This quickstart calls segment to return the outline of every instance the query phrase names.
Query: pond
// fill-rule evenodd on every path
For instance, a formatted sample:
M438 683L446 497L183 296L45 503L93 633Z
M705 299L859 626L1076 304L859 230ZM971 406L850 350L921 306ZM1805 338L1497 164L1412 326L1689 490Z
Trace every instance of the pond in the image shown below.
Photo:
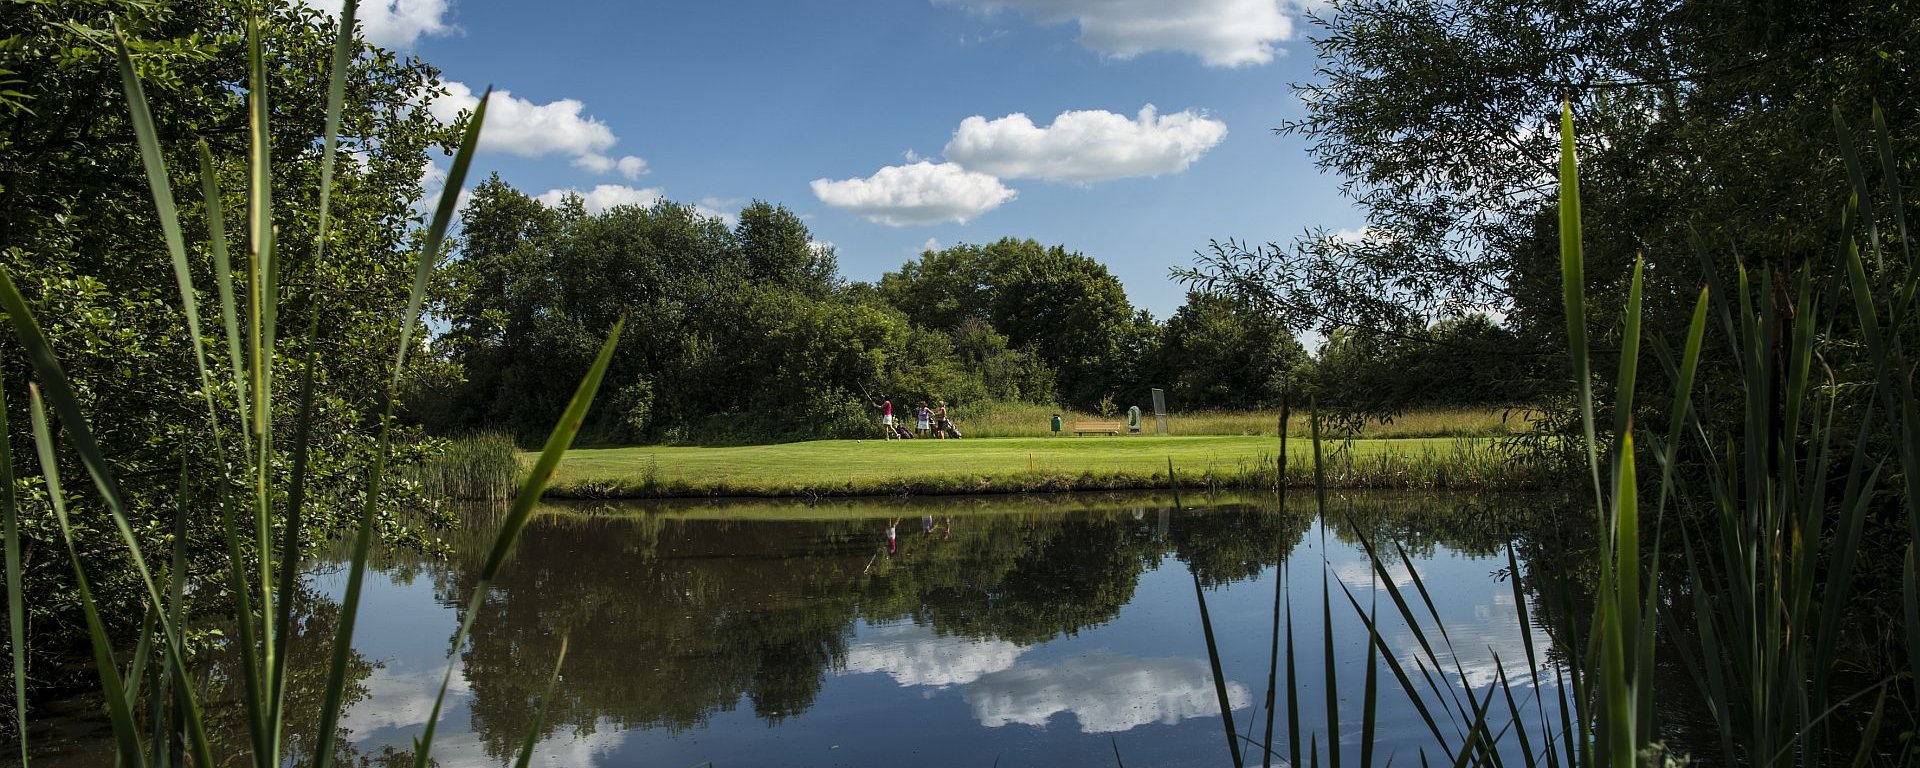
M1445 671L1428 670L1445 692L1460 685L1483 696L1503 668L1522 700L1513 704L1535 727L1558 718L1553 680L1529 676L1529 657L1547 671L1555 652L1537 626L1531 642L1519 627L1522 606L1538 621L1531 584L1519 600L1509 577L1508 533L1537 503L1525 498L1374 494L1335 496L1323 521L1297 493L1283 511L1273 495L1198 496L1124 495L553 506L542 511L483 603L470 642L457 656L433 755L442 767L510 765L531 727L564 637L565 664L538 736L534 765L754 765L881 766L1230 765L1228 718L1250 765L1262 763L1276 627L1280 629L1272 743L1280 764L1288 753L1288 713L1298 715L1302 742L1327 747L1330 673L1339 738L1352 761L1361 741L1369 643L1360 610L1375 609L1388 647L1411 680L1422 680L1420 641L1393 604L1386 580L1405 590L1431 643L1442 642L1418 592L1423 586L1446 629ZM387 553L370 575L360 617L344 749L377 765L406 756L427 718L491 532L483 510L445 560ZM1376 668L1379 697L1375 761L1441 760L1432 727L1455 742L1469 724L1437 708L1433 727L1410 705L1384 658ZM291 693L296 716L318 700L320 664L347 578L343 562L317 563L298 604L306 617L294 652L315 665ZM1377 570L1359 541L1373 542L1385 563ZM1222 683L1217 685L1206 630L1211 627ZM1297 686L1288 681L1287 620ZM1534 709L1536 682L1548 717Z
M1164 496L566 507L532 525L483 606L470 646L460 654L434 754L443 767L509 763L527 733L564 636L569 651L535 757L550 765L994 765L1109 764L1117 752L1128 765L1231 763L1194 584L1203 586L1235 728L1262 742L1277 579L1291 577L1282 612L1292 607L1301 721L1325 731L1325 649L1320 577L1329 576L1341 736L1358 741L1368 635L1341 585L1372 606L1380 578L1356 538L1402 544L1428 587L1470 685L1484 689L1501 658L1522 674L1527 656L1498 518L1508 513L1480 499L1389 496L1337 497L1338 519L1323 523L1305 511L1281 512L1271 497L1189 497L1179 510ZM362 755L407 748L427 716L479 558L459 556L448 562L393 562L370 581L356 649L371 665L344 723ZM1411 762L1432 736L1389 677L1382 685L1378 750ZM1411 671L1417 643L1383 594L1389 642ZM343 590L344 573L318 573L311 584L323 598ZM1395 562L1387 573L1412 592L1408 563ZM1285 755L1283 713L1275 748Z

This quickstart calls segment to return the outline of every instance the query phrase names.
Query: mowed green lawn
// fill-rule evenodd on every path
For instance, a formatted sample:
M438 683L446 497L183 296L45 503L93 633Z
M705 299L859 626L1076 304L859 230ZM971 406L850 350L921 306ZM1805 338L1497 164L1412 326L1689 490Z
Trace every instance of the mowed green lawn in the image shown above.
M644 481L697 487L780 488L867 485L881 482L1015 476L1037 474L1078 475L1084 473L1164 474L1170 456L1181 475L1199 475L1209 470L1228 471L1273 461L1279 451L1279 439L1269 436L1081 436L1052 438L971 438L960 440L836 440L735 447L639 447L571 450L557 471L554 486L566 487L592 483L638 484ZM1358 458L1383 453L1452 453L1460 443L1454 438L1360 439L1344 445ZM1311 442L1295 439L1289 444L1290 464L1310 460Z

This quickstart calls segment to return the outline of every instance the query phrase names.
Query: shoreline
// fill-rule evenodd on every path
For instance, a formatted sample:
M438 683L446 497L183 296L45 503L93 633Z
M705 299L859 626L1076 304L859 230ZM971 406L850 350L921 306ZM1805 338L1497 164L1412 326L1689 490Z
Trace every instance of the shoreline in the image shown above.
M711 498L810 498L1032 494L1168 490L1170 460L1181 491L1269 490L1314 487L1312 441L1290 440L1285 478L1278 471L1279 442L1271 438L1189 438L1169 437L1068 440L976 439L942 445L886 445L878 441L834 441L735 448L637 447L572 451L542 498L560 500ZM1322 441L1324 488L1331 490L1525 491L1545 487L1540 475L1484 439L1388 439L1346 442Z

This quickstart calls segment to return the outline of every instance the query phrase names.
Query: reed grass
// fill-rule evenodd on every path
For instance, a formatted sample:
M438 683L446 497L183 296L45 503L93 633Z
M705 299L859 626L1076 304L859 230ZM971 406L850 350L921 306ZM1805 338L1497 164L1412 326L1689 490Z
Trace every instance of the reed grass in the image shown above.
M1340 765L1345 754L1367 767L1378 759L1370 728L1378 703L1372 680L1382 663L1427 727L1440 755L1418 754L1422 764L1632 767L1685 764L1691 757L1669 752L1656 707L1661 649L1673 649L1693 686L1662 695L1695 702L1712 717L1720 740L1718 762L1730 765L1915 764L1915 717L1910 698L1920 647L1920 598L1914 552L1920 541L1920 402L1902 344L1920 279L1910 266L1877 292L1850 225L1841 252L1852 305L1876 379L1851 442L1836 440L1844 390L1813 376L1825 368L1815 323L1831 323L1835 306L1815 293L1809 268L1778 276L1739 269L1732 284L1718 284L1710 267L1677 358L1657 344L1658 358L1674 387L1664 434L1634 424L1644 273L1636 261L1628 283L1611 430L1600 429L1590 369L1577 164L1571 110L1562 105L1559 203L1564 304L1598 547L1590 563L1595 579L1590 619L1581 627L1567 595L1555 610L1569 622L1533 623L1518 558L1509 545L1508 560L1528 672L1516 682L1496 657L1499 675L1481 692L1464 681L1445 624L1419 571L1410 567L1411 590L1394 581L1374 541L1360 540L1418 651L1390 647L1376 610L1342 591L1369 631L1358 755L1350 755L1338 714L1336 663L1326 664L1326 726L1308 725L1303 764L1288 563L1277 573L1273 649L1285 648L1289 765ZM1861 532L1880 479L1890 465L1898 467L1908 488L1900 503L1911 537L1904 549L1900 621L1909 658L1892 676L1844 688L1836 684L1836 648L1854 620L1851 590ZM1708 421L1691 400L1709 319L1716 310L1741 381L1742 418L1730 427ZM1870 196L1839 114L1835 121L1854 185L1847 221ZM1706 521L1673 530L1665 515L1671 500L1705 498ZM1276 755L1272 723L1280 653L1270 655L1268 706L1263 765ZM1708 468L1704 480L1675 471L1682 443L1697 443ZM1679 540L1685 578L1662 580L1671 535ZM1319 514L1325 520L1325 462L1316 439L1314 463ZM1890 190L1898 190L1882 117L1875 114ZM1322 609L1328 659L1334 642L1323 562ZM1543 630L1563 652L1547 659L1535 657L1534 640ZM1878 419L1888 419L1893 445L1870 439ZM1892 260L1871 230L1875 270ZM1657 481L1643 477L1638 465L1649 458L1659 470ZM1229 757L1241 766L1241 744L1229 733ZM1907 260L1904 218L1895 216Z
M103 454L55 353L5 267L0 266L0 304L27 354L32 432L46 490L67 547L120 766L252 764L258 768L280 768L286 738L287 652L293 614L287 608L298 560L313 399L310 357L292 406L297 410L290 480L277 488L271 471L287 447L276 443L278 304L281 297L268 140L269 97L258 9L247 19L248 184L242 288L236 290L211 154L202 142L200 167L230 369L238 395L230 413L216 399L193 278L163 153L124 38L114 33L127 106L176 278L186 335L191 342L216 440L214 450L234 475L196 484L184 471L177 532L190 514L218 514L232 563L226 577L235 633L227 649L239 657L245 737L244 754L214 757L181 623L184 536L173 537L172 568L157 577L134 531L113 467ZM349 572L312 750L316 768L332 762L367 559L377 527L375 510L388 478L393 408L430 277L443 251L446 235L484 120L490 93L476 105L417 255L407 307L399 321L400 335L354 541ZM123 645L107 635L89 586L88 569L74 543L56 456L63 447L78 457L121 540L147 600L133 654L122 663ZM510 551L597 391L625 320L615 327L518 491L503 520L473 599L480 600ZM330 65L314 259L323 259L346 73L357 50L354 34L357 3L347 0L341 13ZM28 764L18 568L17 504L8 481L4 505L16 705L21 714L22 765ZM446 691L444 680L425 734L414 745L415 767L429 766L433 732ZM221 444L223 422L241 425L239 445ZM252 480L248 493L231 495L232 480ZM457 655L471 627L463 623L451 650ZM477 482L491 491L502 475L496 463L492 476ZM275 521L286 534L275 558Z
M430 459L413 470L413 476L425 492L437 498L471 500L495 500L508 498L519 482L522 471L518 448L510 434L493 431L453 439Z

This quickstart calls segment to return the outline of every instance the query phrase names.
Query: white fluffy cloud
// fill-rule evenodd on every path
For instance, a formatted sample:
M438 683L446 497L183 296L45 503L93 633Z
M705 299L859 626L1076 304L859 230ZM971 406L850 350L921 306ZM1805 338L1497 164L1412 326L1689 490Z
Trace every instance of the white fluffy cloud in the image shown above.
M356 14L365 37L370 43L385 48L399 50L408 48L422 36L450 33L454 29L445 19L449 6L448 0L374 0L361 4ZM303 3L336 18L342 4L334 0L302 0Z
M1150 51L1178 51L1195 55L1208 66L1233 67L1270 63L1276 54L1275 44L1293 38L1293 28L1285 0L947 0L955 4L987 12L1013 10L1026 14L1042 24L1078 23L1080 44L1104 55L1125 60Z
M616 170L623 176L629 179L636 179L650 171L646 161L641 157L629 155L616 159L596 153L587 153L574 158L573 165L597 173L608 173Z
M834 180L822 178L811 182L812 192L826 205L860 214L872 221L890 226L952 222L963 223L985 213L1014 198L1017 193L990 175L964 169L954 163L935 163L924 160L905 165L884 167L869 177Z
M501 151L528 157L556 154L580 156L604 152L619 140L603 121L582 114L585 105L577 99L561 99L543 105L512 96L508 90L498 90L491 99L480 139L480 149ZM462 112L477 107L480 98L471 88L461 82L446 82L447 94L433 99L428 105L429 112L442 123L450 123Z
M637 188L614 184L600 184L585 192L575 189L552 189L537 196L537 200L550 207L557 207L569 195L576 195L582 198L585 209L590 213L599 213L616 206L626 205L649 206L663 198L665 193L659 188Z
M1225 138L1228 126L1191 109L1160 116L1152 104L1143 107L1135 118L1103 110L1065 111L1045 127L1036 126L1026 114L1017 113L992 120L977 115L964 119L943 151L947 160L971 170L1011 179L1034 178L1052 182L1082 184L1136 176L1154 176L1182 171Z
M577 99L562 99L542 104L515 97L509 91L499 90L490 99L479 145L482 151L500 151L525 157L556 155L571 156L573 166L602 174L616 172L631 180L649 172L648 163L641 157L630 154L616 159L604 153L620 140L605 122L584 113L585 104ZM462 112L474 109L479 104L479 95L462 82L446 82L447 94L433 98L427 105L428 112L441 123L452 123Z

